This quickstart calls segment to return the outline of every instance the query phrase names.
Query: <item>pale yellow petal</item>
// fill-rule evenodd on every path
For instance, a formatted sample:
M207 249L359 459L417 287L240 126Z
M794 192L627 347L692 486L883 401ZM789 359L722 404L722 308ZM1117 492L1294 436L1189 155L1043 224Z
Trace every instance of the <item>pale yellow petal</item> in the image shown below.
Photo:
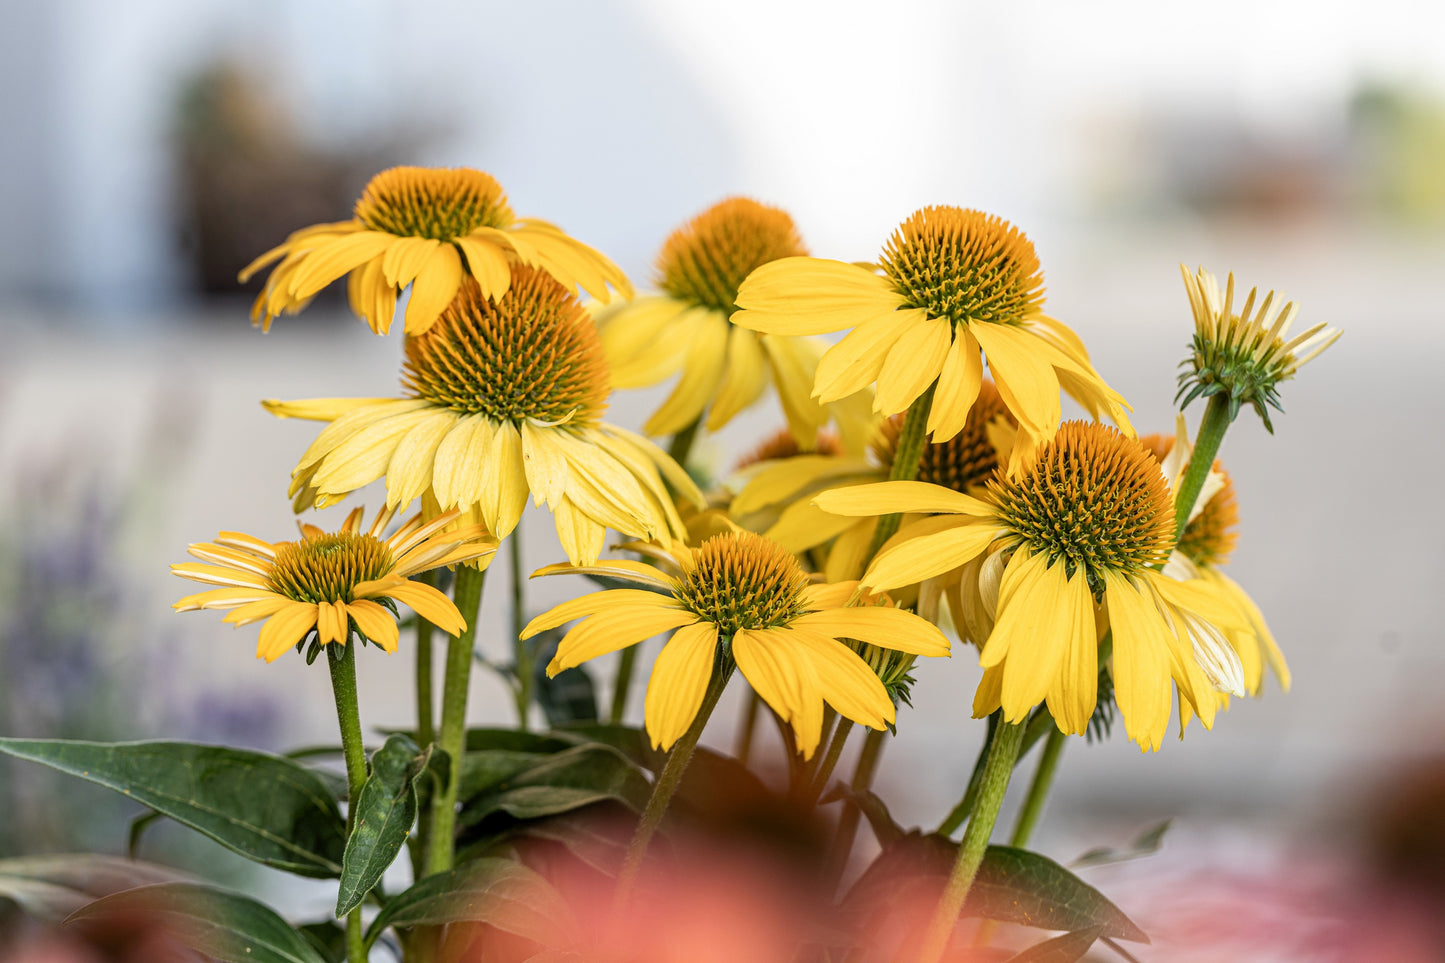
M611 606L586 618L564 636L547 670L550 675L665 632L698 622L697 615L680 608L647 603Z
M814 502L825 510L839 515L870 516L897 513L959 514L982 518L993 517L993 508L981 500L945 487L926 482L893 480L833 489L815 496Z
M353 590L353 598L390 598L409 606L420 616L450 635L459 636L466 626L465 620L451 599L434 587L421 582L393 578L358 584Z
M569 497L563 497L552 508L556 531L563 550L573 565L588 565L597 561L605 542L606 526L580 510Z
M811 339L765 334L757 336L765 355L790 430L802 449L807 450L814 446L817 432L827 420L828 412L813 396L815 388L815 373L824 349Z
M969 328L985 352L993 379L1001 397L1026 431L1042 437L1051 437L1061 419L1060 387L1051 362L1051 355L1058 355L1045 342L1005 325L981 323Z
M732 315L733 324L768 333L794 335L822 334L854 326L902 304L903 300L887 280L851 263L807 257L789 257L770 262L753 271L740 286L736 303L742 310Z
M432 253L442 243L435 239L414 237L399 238L387 249L382 266L383 276L388 285L397 290L404 288L413 281L429 259Z
M378 603L363 599L348 603L346 607L350 617L364 636L387 652L392 653L398 649L399 633L397 623L390 612Z
M725 426L734 416L758 400L767 386L769 379L768 359L755 332L735 326L729 326L727 343L725 371L710 408L705 426L709 432L716 432ZM819 421L823 417L820 410Z
M569 469L565 453L550 429L536 427L525 420L520 427L522 461L527 485L530 490L535 506L544 503L555 510L565 496L568 482Z
M656 592L640 589L611 589L587 594L560 604L531 620L520 634L522 639L528 639L541 632L558 627L568 622L616 607L655 606L661 608L680 608L680 604L673 597Z
M432 410L418 420L397 442L386 469L387 504L391 506L407 506L432 485L434 459L441 442L460 420L458 414L448 409Z
M686 330L681 335L687 339L688 349L679 380L664 403L644 424L643 431L652 436L677 434L699 419L708 404L713 398L723 377L730 328L726 320L716 313L699 310L694 318L685 320Z

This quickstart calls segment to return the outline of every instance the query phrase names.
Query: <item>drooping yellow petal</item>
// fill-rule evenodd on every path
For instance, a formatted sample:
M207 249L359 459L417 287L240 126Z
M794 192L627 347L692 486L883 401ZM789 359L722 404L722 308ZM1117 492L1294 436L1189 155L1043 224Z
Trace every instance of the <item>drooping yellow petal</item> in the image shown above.
M457 424L460 416L448 409L431 410L417 421L398 441L386 468L387 502L390 506L403 506L409 504L432 486L434 457L442 441Z
M483 295L494 300L500 299L510 289L511 273L506 255L502 248L485 238L464 235L452 239L465 257L467 268L477 282Z
M1075 576L1068 580L1061 602L1068 615L1059 619L1063 634L1058 671L1051 681L1046 695L1048 708L1060 730L1067 734L1083 735L1095 709L1097 697L1098 661L1098 642L1092 596L1086 577L1082 572L1076 572ZM1005 665L1005 685L1010 671ZM1016 658L1019 652L1016 648L1012 656Z
M1042 341L1004 325L981 323L970 328L985 353L997 389L1010 410L1026 430L1038 437L1047 438L1052 436L1061 418L1060 387L1050 360L1050 348Z
M761 396L768 383L767 357L756 333L740 327L729 326L725 370L709 412L705 427L711 432L719 431L739 412L756 402Z
M366 425L323 457L310 481L311 486L326 494L345 494L371 483L385 474L400 439L415 426L432 418L437 413L423 408L377 419ZM400 504L389 498L391 504Z
M570 497L563 497L552 509L556 531L564 553L573 564L586 565L597 561L604 545L606 526L590 517L578 508Z
M828 551L825 569L825 576L829 582L855 581L861 578L871 555L870 550L878 519L859 519L856 524L838 536Z
M481 504L486 491L480 484L494 460L489 449L493 434L492 425L482 414L458 417L436 447L433 458L432 486L439 505L447 509Z
M945 363L952 341L951 324L946 320L930 318L909 329L892 347L878 375L874 409L887 416L906 410L938 377Z
M304 602L293 602L273 614L263 626L258 640L257 657L271 663L298 643L317 623L317 604Z
M463 276L463 266L457 250L452 244L440 244L432 252L412 283L411 293L405 314L404 328L407 335L418 335L430 329L442 311L455 298Z
M586 618L564 636L547 670L550 675L606 654L640 642L658 634L698 622L696 614L678 607L662 606L652 602L641 604L612 605Z
M877 477L879 470L862 458L843 458L827 455L797 455L766 466L751 477L746 486L731 503L730 510L735 516L753 513L769 505L791 501L803 491L818 484L824 484L847 477Z
M788 257L767 263L754 270L740 285L736 303L741 310L732 316L732 322L753 330L783 335L816 335L855 326L902 305L904 301L887 280L855 264L808 257Z
M985 518L993 516L993 508L979 499L928 482L895 480L833 489L821 493L813 499L818 506L831 513L854 516L871 516L898 513L954 514Z
M644 432L650 435L667 435L679 433L697 420L716 393L724 373L730 325L718 313L699 309L693 312L694 318L685 319L688 348L680 378L665 402L644 424Z
M398 238L387 250L383 261L382 270L385 281L394 289L399 290L411 283L426 264L432 253L442 243L434 239L414 237Z
M1151 601L1123 576L1106 571L1104 575L1106 604L1113 636L1113 677L1116 700L1130 738L1146 750L1158 750L1168 726L1171 704L1171 681L1167 637L1168 629Z
M1209 573L1218 583L1222 590L1248 618L1257 641L1263 649L1265 658L1279 681L1281 690L1287 693L1290 689L1292 678L1283 654L1268 627L1262 612L1242 587L1226 575L1216 570Z
M756 336L767 358L768 365L790 430L802 449L807 450L814 447L818 430L828 421L829 413L814 397L815 374L823 348L812 339L764 334Z
M280 595L271 596L233 608L221 621L239 627L263 619L268 618L292 604L292 600Z
M338 236L312 250L291 276L287 285L287 294L296 299L307 299L348 272L387 250L397 240L390 235L378 232L366 231Z
M826 512L809 502L800 500L788 506L781 514L778 519L763 535L794 553L799 553L826 542L858 524L855 519Z
M985 669L974 697L973 706L973 718L986 718L1001 707L1003 668L997 665Z
M950 643L940 630L929 621L909 612L884 606L858 606L845 608L833 608L806 613L793 620L792 626L814 630L835 638L849 638L894 650L922 656L945 657L950 654Z
M687 343L678 337L676 328L689 309L689 303L666 297L646 297L600 312L598 318L599 334L608 360L613 388L635 388L655 384L677 372L687 354Z
M386 597L410 606L420 616L450 635L459 636L466 626L464 618L451 600L434 587L421 582L397 579L392 578L360 583L353 588L353 598L364 599Z
M687 472L666 452L649 439L611 424L603 423L595 429L613 440L612 451L632 465L635 472L640 472L644 466L649 471L659 472L678 495L700 509L707 505L707 499Z
M525 508L529 492L522 438L516 427L509 422L500 422L495 427L492 443L496 474L495 484L495 503L491 504L484 498L482 503L487 524L499 538L505 538L513 532Z
M349 629L345 602L319 602L317 606L317 623L318 639L322 645L336 644L344 644L348 641Z
M881 314L858 325L837 344L828 349L819 362L815 378L815 392L823 402L828 403L863 389L877 380L891 350L900 339L919 326L930 322L927 313L916 309L902 309Z
M787 636L779 630L740 630L733 637L732 650L739 668L761 698L792 726L799 751L806 759L811 758L821 740L823 700L817 691L816 678L809 664L800 660L789 646Z
M399 631L395 619L389 611L376 602L364 598L348 603L346 607L350 617L364 636L388 653L393 653L398 649Z
M827 633L814 631L795 621L790 627L773 631L786 634L787 641L794 647L800 658L807 661L817 678L822 697L842 715L862 725L881 730L894 721L896 716L895 708L878 676L856 653Z
M954 438L965 427L969 413L980 391L982 383L982 363L979 345L967 328L960 328L956 333L941 370L930 410L927 430L934 444Z
M718 633L716 626L710 623L697 623L681 627L664 646L653 666L647 689L644 707L645 725L654 748L668 750L691 726L701 705L713 672Z

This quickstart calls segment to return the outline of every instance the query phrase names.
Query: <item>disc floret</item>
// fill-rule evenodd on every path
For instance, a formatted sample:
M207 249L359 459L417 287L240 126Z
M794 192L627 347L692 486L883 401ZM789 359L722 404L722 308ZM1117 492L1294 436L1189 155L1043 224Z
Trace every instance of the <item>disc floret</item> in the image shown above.
M1173 543L1173 505L1158 462L1146 447L1111 427L1091 422L1074 421L1063 424L1054 438L1041 449L1033 464L1017 478L991 481L987 491L1001 521L1034 554L1045 554L1050 566L1062 563L1069 578L1082 568L1096 597L1102 596L1105 574L1132 574L1165 562Z
M494 298L483 295L476 282L464 281L456 297L430 329L407 340L404 385L412 395L464 415L483 415L495 422L552 424L592 424L605 410L609 387L607 365L594 323L575 297L543 270L516 265L508 294Z
M803 612L803 591L809 580L794 555L770 540L750 532L729 532L709 538L693 553L675 587L675 594L679 601L702 620L716 625L720 634L728 636L742 629L756 630L771 629L787 623Z
M671 234L658 257L658 288L671 297L729 315L734 312L738 288L749 273L764 264L783 258L808 254L792 218L783 210L736 196L716 204Z
M949 206L932 206L917 211L897 229L884 250L881 263L884 271L910 307L925 309L933 317L948 320L955 326L984 322L1012 324L1039 314L1043 301L1043 282L1039 262L1032 244L1023 232L1003 219L980 211Z
M499 183L487 173L469 168L438 169L400 165L381 172L371 179L355 206L355 216L369 229L401 236L449 241L482 228L506 229L514 223L515 216Z
M384 542L371 535L342 530L338 532L312 534L298 541L279 544L276 548L275 566L270 578L272 588L278 593L298 602L331 603L352 601L352 591L357 584L382 578L395 564Z

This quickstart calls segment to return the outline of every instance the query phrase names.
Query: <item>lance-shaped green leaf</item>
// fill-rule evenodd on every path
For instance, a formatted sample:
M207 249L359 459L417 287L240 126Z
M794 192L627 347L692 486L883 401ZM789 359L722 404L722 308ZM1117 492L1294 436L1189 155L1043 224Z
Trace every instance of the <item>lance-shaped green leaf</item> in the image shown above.
M172 869L145 862L91 854L18 857L0 860L0 897L14 902L27 914L42 920L58 922L81 907L103 896L140 886L177 880L183 875Z
M576 941L576 924L564 899L543 877L517 861L495 858L476 859L454 870L426 877L409 889L392 897L373 921L366 934L366 944L369 948L387 927L403 928L420 925L438 925L461 921L485 923L546 946L565 947Z
M1074 860L1070 867L1076 868L1100 865L1134 859L1155 853L1162 847L1163 837L1171 826L1172 820L1166 819L1142 832L1123 848L1107 847L1096 847L1087 851Z
M80 741L0 739L0 751L42 764L113 789L257 862L304 876L323 878L339 875L345 843L345 824L327 786L314 772L291 760L260 752L182 742L97 743Z
M1028 948L1008 959L1007 963L1075 963L1083 957L1103 933L1103 926L1097 926L1089 929L1068 933L1042 942Z
M460 824L471 827L494 812L503 812L520 819L533 819L568 811L606 799L614 799L640 810L649 795L650 787L636 765L620 752L610 747L594 743L574 747L545 757L537 764L485 788L464 802Z
M421 750L405 735L391 735L372 756L370 772L359 795L352 831L345 848L335 915L340 918L361 902L396 858L416 820L417 810L416 782L427 769L432 749Z
M306 938L268 907L247 897L212 886L194 883L163 883L124 891L86 905L71 915L65 925L79 928L104 927L113 922L130 922L139 917L156 919L172 936L200 954L227 963L329 963Z
M989 846L960 914L966 917L981 917L1049 930L1077 931L1100 927L1103 937L1148 943L1148 938L1120 909L1094 888L1051 859L1029 851L1003 846ZM935 903L958 853L958 843L938 834L922 834L914 830L900 837L885 849L854 886L847 901L860 914L911 912L911 907Z

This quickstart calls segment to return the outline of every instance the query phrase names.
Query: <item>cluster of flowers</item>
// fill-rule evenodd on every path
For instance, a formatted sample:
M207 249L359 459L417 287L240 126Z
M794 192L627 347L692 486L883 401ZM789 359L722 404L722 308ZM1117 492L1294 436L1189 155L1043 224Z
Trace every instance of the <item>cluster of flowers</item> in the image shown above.
M813 258L786 212L740 197L719 202L668 237L657 260L656 293L639 297L613 262L546 221L516 218L496 180L478 170L397 168L376 175L357 203L353 220L301 229L247 268L244 278L273 264L252 315L264 327L345 276L351 309L385 335L406 291L400 396L264 402L273 414L328 423L291 472L295 511L328 506L383 478L387 505L364 535L358 508L334 534L303 524L301 540L274 544L232 532L190 549L201 563L174 566L178 575L219 586L177 602L177 609L225 608L236 625L265 619L257 655L272 661L292 647L337 651L355 639L397 649L396 601L470 646L477 614L473 579L517 527L528 498L550 510L567 560L536 574L580 573L636 585L584 594L530 621L518 641L570 624L547 671L555 673L669 632L650 674L643 715L654 746L688 754L734 668L791 731L798 753L809 759L824 741L826 712L879 731L894 724L917 658L949 655L947 630L976 647L982 671L973 713L1017 725L1042 705L1062 734L1083 734L1104 703L1116 704L1129 737L1147 751L1160 748L1177 698L1180 734L1194 717L1209 728L1231 697L1260 692L1267 664L1287 689L1290 674L1259 610L1222 569L1235 543L1235 493L1214 453L1240 406L1278 406L1277 386L1339 336L1319 325L1291 339L1295 308L1251 293L1240 308L1205 270L1183 275L1197 328L1180 395L1209 401L1193 446L1180 413L1173 435L1137 437L1125 400L1099 375L1077 333L1045 312L1041 269L1029 238L999 217L954 207L925 207L903 221L872 263ZM706 492L685 469L694 438L723 427L773 390L787 427ZM656 385L676 376L672 390L639 435L603 420L611 390ZM453 599L413 575L459 565ZM629 558L603 557L607 531L618 532ZM416 504L419 513L383 539L392 516ZM1061 395L1068 394L1088 417L1064 422ZM668 452L645 436L672 438Z

